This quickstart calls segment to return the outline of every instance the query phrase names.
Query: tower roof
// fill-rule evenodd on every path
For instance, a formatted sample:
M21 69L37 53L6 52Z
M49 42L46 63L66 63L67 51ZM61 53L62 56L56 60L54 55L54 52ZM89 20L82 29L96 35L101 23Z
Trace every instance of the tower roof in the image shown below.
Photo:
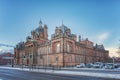
M59 27L62 32L62 33L66 33L65 32L68 28L63 24Z
M42 21L40 19L39 23L39 27L42 28Z

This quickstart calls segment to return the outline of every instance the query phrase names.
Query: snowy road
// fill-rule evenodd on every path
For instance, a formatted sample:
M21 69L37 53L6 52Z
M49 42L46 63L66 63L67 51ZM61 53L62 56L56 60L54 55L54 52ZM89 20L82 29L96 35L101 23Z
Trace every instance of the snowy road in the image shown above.
M49 73L37 72L23 71L12 69L8 69L0 68L0 80L120 80L118 79L113 79L105 78L91 77L86 76L74 75L60 74L53 74Z

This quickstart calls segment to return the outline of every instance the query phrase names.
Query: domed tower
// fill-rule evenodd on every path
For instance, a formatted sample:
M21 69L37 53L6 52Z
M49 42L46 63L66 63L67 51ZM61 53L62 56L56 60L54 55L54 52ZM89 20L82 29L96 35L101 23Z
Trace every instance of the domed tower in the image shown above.
M43 25L41 20L40 19L38 28L34 29L36 30L31 31L31 38L34 40L36 40L40 42L40 41L44 42L44 41L48 40L48 36L47 29L48 29L46 24L45 23L43 27Z
M48 34L47 30L48 28L46 24L44 26L44 37L47 41L48 39Z
M39 28L42 28L42 21L40 20L39 24Z

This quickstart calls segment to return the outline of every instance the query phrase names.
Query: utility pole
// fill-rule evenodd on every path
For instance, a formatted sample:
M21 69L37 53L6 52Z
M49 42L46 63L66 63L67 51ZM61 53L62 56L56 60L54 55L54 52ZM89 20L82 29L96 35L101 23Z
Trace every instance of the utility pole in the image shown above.
M119 44L117 53L120 58L120 41L119 39Z
M64 56L64 32L63 35L63 67L65 67Z

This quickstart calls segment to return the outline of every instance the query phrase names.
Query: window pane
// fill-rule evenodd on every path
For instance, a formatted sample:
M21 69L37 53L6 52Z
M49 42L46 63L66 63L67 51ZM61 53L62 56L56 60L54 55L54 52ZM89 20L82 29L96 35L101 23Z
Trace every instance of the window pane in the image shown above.
M59 51L60 53L60 44L57 44L56 49L57 54Z
M68 43L67 47L67 51L70 52L70 45Z

